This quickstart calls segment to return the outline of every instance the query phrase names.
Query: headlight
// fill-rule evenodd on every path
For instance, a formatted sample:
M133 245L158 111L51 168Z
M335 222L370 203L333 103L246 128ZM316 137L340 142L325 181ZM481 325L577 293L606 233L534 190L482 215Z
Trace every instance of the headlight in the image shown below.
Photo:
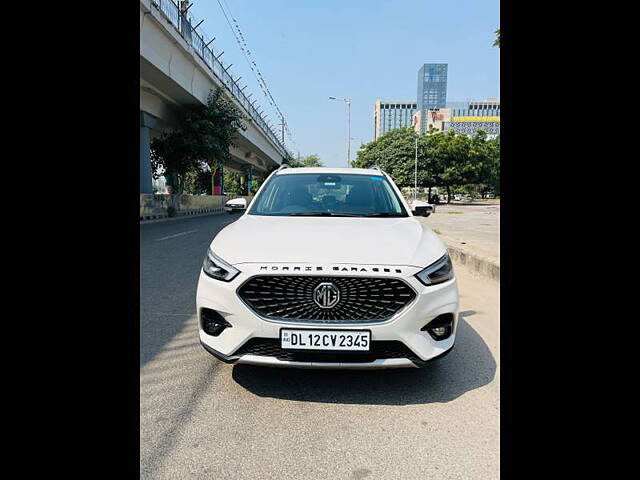
M447 252L445 255L431 265L430 265L415 275L425 286L433 285L445 282L453 278L453 266Z
M203 264L203 271L209 276L216 279L229 282L241 272L217 256L209 248Z

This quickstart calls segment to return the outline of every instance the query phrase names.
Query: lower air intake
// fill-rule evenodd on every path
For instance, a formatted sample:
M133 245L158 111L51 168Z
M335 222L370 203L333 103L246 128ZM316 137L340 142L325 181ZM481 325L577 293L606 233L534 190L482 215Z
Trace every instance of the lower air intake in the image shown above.
M263 338L253 338L248 341L237 351L233 355L244 355L249 354L268 357L273 357L285 361L312 362L341 363L368 363L380 359L388 359L405 358L417 362L421 361L412 351L401 342L397 341L371 341L370 352L301 352L281 349L279 339Z

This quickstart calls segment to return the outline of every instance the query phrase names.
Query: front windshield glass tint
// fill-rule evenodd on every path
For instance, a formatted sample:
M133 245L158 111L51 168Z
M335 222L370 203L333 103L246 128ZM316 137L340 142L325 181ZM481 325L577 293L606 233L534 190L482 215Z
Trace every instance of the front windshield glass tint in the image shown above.
M348 174L280 174L271 178L250 209L249 215L292 216L364 216L381 217L408 216L397 195L386 178L379 176Z

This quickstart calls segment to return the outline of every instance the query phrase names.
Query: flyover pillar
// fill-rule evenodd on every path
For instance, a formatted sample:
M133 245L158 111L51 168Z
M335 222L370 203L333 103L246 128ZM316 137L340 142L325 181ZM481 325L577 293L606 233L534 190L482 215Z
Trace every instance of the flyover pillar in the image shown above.
M224 187L224 166L222 162L218 162L215 170L213 176L213 184L212 195L223 195Z
M247 168L245 176L245 187L243 195L248 196L246 195L250 195L251 181L252 183L253 177L253 172L252 167L251 165L247 167Z
M247 190L246 173L241 173L239 181L240 183L240 192L242 196L246 196L247 194Z
M150 153L150 147L151 137L150 130L155 127L156 119L152 116L144 112L140 112L140 152L139 163L140 171L140 193L153 193L152 184L152 173Z

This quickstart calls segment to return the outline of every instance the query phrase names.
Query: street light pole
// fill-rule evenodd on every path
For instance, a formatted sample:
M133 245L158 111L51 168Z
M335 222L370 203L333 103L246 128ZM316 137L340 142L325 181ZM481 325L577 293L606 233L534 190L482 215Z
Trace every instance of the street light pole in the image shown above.
M285 142L284 138L285 136L285 123L284 118L285 117L281 116L281 139L283 146Z
M418 154L418 136L416 136L415 141L415 160L414 181L414 206L417 199L417 174Z
M351 168L351 164L350 157L351 149L350 144L351 146L350 127L350 112L351 100L347 98L348 114L348 159L347 166Z
M351 99L349 98L339 98L330 96L329 99L334 100L340 101L344 101L347 105L348 109L348 152L347 167L351 167L350 157L351 149L350 142L351 144L350 127L350 113Z

